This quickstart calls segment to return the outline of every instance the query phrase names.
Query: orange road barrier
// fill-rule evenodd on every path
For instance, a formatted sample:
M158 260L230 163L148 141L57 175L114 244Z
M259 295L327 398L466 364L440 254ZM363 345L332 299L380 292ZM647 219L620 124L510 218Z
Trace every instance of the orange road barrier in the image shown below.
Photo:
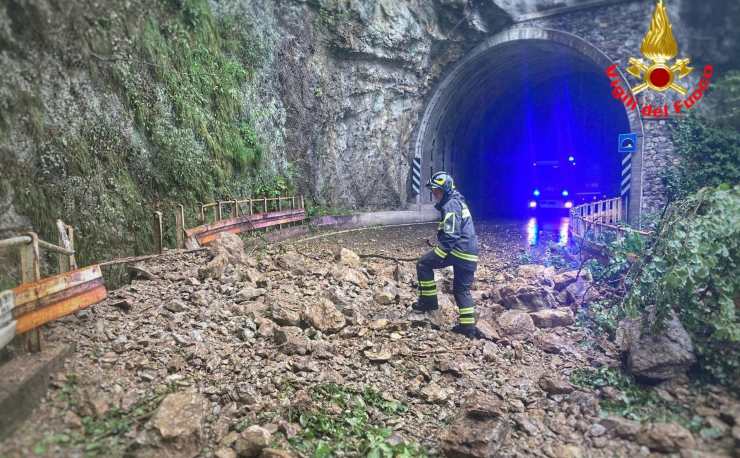
M107 297L107 292L99 265L94 265L87 267L67 272L30 283L25 283L13 289L0 292L0 347L7 343L16 335L22 334L34 329L46 323L88 307L101 301Z

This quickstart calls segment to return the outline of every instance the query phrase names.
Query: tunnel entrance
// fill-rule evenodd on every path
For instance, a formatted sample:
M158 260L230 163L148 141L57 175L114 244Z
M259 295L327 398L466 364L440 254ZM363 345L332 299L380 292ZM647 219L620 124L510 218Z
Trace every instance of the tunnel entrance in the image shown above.
M473 212L478 217L513 217L529 219L533 214L546 214L560 218L567 214L567 208L583 202L624 195L630 206L630 218L639 214L642 126L638 114L626 111L622 103L612 97L610 82L604 71L612 62L600 51L574 35L550 30L519 28L494 36L464 57L438 86L428 105L417 133L415 152L423 184L435 170L446 170L455 177ZM638 133L638 152L632 156L631 164L624 164L617 148L618 134L628 132ZM623 183L622 168L631 165L632 178ZM422 188L419 201L431 202L431 194Z

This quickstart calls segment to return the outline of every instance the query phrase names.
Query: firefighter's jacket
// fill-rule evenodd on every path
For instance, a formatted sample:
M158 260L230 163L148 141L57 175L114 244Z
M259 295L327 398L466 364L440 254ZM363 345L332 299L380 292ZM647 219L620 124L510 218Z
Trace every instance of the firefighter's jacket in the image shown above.
M437 236L439 244L434 251L439 257L446 258L450 255L465 261L478 262L478 242L472 218L463 196L457 190L453 190L434 206L441 212L441 219L439 223Z

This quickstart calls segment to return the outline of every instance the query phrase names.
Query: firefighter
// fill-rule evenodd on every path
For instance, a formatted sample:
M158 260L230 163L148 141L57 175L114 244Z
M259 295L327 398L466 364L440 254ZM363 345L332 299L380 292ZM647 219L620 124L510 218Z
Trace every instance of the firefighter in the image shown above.
M434 278L434 270L452 266L454 271L453 292L459 313L458 324L453 328L453 332L460 333L470 338L479 338L479 333L475 325L475 314L473 301L470 291L478 261L478 244L472 217L463 197L455 188L453 178L445 172L440 171L434 174L427 183L425 187L430 188L437 203L435 207L441 214L437 235L439 245L419 259L417 263L417 276L419 288L419 297L417 303L412 306L413 311L428 312L438 309L436 284Z

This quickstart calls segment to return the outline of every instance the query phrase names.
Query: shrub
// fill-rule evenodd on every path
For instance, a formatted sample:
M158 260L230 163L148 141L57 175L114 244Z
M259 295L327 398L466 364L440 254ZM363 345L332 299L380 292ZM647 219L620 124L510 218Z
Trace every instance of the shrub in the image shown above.
M685 199L673 203L662 220L652 244L645 251L641 266L628 276L632 286L623 303L626 310L631 313L643 312L650 307L656 307L656 318L652 331L659 331L674 310L694 340L700 367L719 382L734 386L740 377L740 325L736 311L736 301L740 301L740 186L723 185L715 188L705 188Z

